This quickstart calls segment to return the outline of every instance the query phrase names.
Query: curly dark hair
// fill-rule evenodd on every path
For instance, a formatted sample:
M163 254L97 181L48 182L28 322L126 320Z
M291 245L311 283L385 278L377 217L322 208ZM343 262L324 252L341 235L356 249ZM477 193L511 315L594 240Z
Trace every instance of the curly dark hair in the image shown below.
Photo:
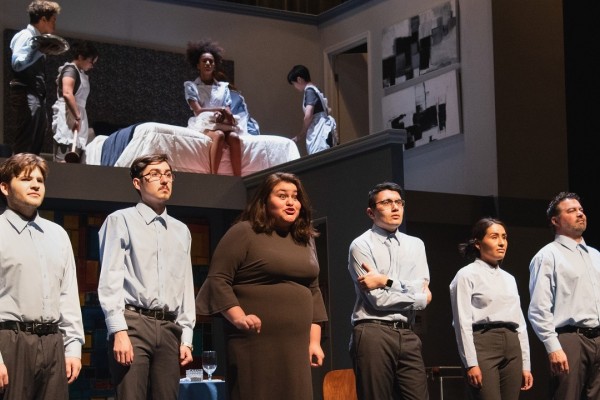
M269 175L256 191L244 211L239 218L239 221L249 221L255 233L266 233L271 234L275 229L275 222L268 211L268 206L267 202L274 187L281 182L288 182L294 184L297 189L297 198L301 205L299 216L290 228L290 232L293 238L297 243L308 244L310 240L318 235L312 224L312 214L311 205L307 194L299 178L292 173L278 172Z
M202 54L209 53L214 57L216 67L220 67L223 59L224 49L218 45L218 43L209 39L200 41L196 42L188 42L186 53L186 58L188 62L192 67L192 68L196 69Z

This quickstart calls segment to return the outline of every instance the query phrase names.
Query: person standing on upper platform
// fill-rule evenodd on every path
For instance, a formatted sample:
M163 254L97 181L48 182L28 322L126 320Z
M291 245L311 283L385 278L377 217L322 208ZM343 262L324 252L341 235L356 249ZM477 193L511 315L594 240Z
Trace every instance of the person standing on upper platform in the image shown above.
M329 111L327 100L315 85L311 83L310 73L307 67L300 65L296 65L290 71L287 78L288 82L297 90L304 93L303 102L303 109L304 117L301 131L297 136L292 139L296 142L306 141L306 150L309 155L325 150L338 144L335 119L329 115Z
M25 152L40 154L48 128L48 117L46 109L46 84L45 61L46 57L38 48L38 43L32 40L33 36L54 33L57 17L60 11L59 3L48 1L33 1L27 9L31 23L12 38L10 45L12 51L11 62L11 68L14 76L9 85L9 101L16 123L14 135L13 154Z

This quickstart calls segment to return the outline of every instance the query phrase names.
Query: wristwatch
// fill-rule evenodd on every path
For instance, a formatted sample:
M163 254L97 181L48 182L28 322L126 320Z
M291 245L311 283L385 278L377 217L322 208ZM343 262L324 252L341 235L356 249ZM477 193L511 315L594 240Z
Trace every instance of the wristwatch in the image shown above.
M190 348L191 351L193 351L193 349L194 349L192 344L190 343L183 342L182 341L181 346L185 346L189 348Z
M389 289L391 288L393 284L393 280L392 279L388 279L385 285L385 289Z

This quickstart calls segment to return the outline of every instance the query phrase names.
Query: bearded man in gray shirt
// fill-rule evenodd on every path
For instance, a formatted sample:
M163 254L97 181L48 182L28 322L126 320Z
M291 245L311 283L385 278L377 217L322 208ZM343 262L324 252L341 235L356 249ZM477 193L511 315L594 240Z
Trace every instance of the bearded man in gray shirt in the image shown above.
M528 316L533 329L546 348L552 375L551 382L551 398L557 400L572 400L577 399L596 400L600 398L600 371L598 367L600 363L600 252L587 245L582 235L587 226L587 218L581 205L579 196L574 193L560 192L550 203L547 210L547 217L555 232L555 240L542 248L533 258L530 265L530 279L529 286L531 297Z

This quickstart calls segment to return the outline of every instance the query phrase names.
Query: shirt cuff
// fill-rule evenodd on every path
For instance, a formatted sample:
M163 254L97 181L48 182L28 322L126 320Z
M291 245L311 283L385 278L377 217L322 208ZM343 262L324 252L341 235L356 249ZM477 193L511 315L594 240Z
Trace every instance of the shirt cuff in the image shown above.
M415 293L415 298L414 309L418 311L418 310L422 310L426 308L427 304L427 294L423 293Z
M557 336L552 336L544 341L544 345L548 354L562 349L562 347L559 341Z
M193 343L193 330L187 327L183 327L181 339L181 342L188 343Z
M128 330L128 328L127 324L123 315L115 315L105 319L106 324L108 332L109 335L113 334L119 331Z
M65 347L65 357L73 357L81 359L82 350L82 346L80 342L76 341L74 341Z

